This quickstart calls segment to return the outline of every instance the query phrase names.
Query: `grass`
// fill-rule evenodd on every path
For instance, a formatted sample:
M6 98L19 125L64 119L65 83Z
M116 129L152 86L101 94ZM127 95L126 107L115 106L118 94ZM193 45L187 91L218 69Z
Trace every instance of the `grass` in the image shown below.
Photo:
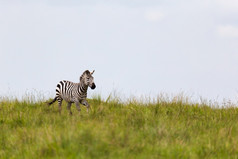
M238 158L238 108L234 107L224 108L213 108L204 104L193 104L180 99L168 101L159 100L151 103L145 103L134 100L129 100L123 103L118 100L108 99L104 101L99 97L89 100L92 107L91 113L87 113L84 106L79 116L74 104L72 107L73 115L70 116L66 108L66 103L63 103L62 115L59 115L58 111L57 102L50 108L43 101L33 102L27 100L23 101L4 99L0 99L0 158L64 158L111 158L132 158L130 159L156 158Z

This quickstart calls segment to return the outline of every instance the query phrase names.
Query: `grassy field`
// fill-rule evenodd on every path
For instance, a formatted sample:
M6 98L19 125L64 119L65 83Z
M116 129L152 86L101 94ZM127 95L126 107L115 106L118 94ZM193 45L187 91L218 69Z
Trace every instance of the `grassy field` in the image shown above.
M62 115L58 114L57 103L50 107L43 102L32 102L28 100L23 101L2 99L0 101L0 158L35 158L106 158L129 158L133 159L150 158L216 158L238 158L238 108L233 107L216 109L203 104L192 104L179 99L168 101L159 100L155 102L148 104L132 100L123 103L115 99L104 101L98 97L89 101L92 107L91 113L87 113L85 107L82 107L82 112L79 116L74 104L72 107L73 115L70 116L66 108L66 103L63 103Z

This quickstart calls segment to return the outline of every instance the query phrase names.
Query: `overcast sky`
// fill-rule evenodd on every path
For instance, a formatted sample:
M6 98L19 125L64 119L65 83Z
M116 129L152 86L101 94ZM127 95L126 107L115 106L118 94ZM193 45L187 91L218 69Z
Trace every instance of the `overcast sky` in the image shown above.
M20 1L12 1L0 0L0 71L1 75L0 86L0 95L14 95L21 96L28 91L36 90L53 97L56 85L60 80L64 79L77 82L83 71L87 69L91 71L95 69L95 82L97 86L95 91L90 90L89 96L95 93L106 96L115 89L126 96L141 94L154 97L162 92L175 94L182 91L189 95L197 97L202 96L208 99L220 100L226 98L237 102L238 92L238 0L202 0L198 1L184 0L179 1L173 0L164 1L156 0L123 0L107 1L93 0L89 1L65 0L46 0L37 2L24 0Z

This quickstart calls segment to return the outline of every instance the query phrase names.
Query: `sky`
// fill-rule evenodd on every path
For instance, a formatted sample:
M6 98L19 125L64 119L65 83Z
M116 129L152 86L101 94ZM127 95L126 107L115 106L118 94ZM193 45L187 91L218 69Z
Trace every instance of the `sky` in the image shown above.
M89 90L89 98L98 93L106 98L111 93L116 91L126 97L143 95L154 97L161 93L174 94L182 92L196 99L202 97L207 99L220 101L227 98L237 103L238 91L238 0L202 0L198 1L184 0L177 1L173 0L164 1L160 0L116 0L112 1L104 0L79 1L75 0L44 0L40 1L16 0L0 0L0 96L6 96L10 95L20 97L29 92L39 92L53 99L56 85L61 80L69 80L75 82L79 82L79 76L86 70L95 70L94 76L97 87L95 90Z

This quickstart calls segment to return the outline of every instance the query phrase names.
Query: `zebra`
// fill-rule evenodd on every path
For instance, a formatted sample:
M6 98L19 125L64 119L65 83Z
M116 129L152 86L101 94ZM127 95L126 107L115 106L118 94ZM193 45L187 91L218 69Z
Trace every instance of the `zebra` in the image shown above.
M83 73L80 77L80 82L78 83L74 83L70 81L63 80L58 83L56 89L56 95L53 101L49 102L48 105L49 105L53 104L56 100L58 101L59 111L59 113L61 113L62 107L61 108L62 102L64 99L67 103L68 104L67 107L68 110L70 115L72 115L71 106L72 103L75 103L76 107L80 115L81 107L80 109L80 104L81 104L87 107L87 112L89 112L90 106L86 99L88 87L92 88L90 89L95 89L96 87L95 83L94 82L94 77L92 76L95 70L94 69L91 73L89 70L87 70L83 72Z

